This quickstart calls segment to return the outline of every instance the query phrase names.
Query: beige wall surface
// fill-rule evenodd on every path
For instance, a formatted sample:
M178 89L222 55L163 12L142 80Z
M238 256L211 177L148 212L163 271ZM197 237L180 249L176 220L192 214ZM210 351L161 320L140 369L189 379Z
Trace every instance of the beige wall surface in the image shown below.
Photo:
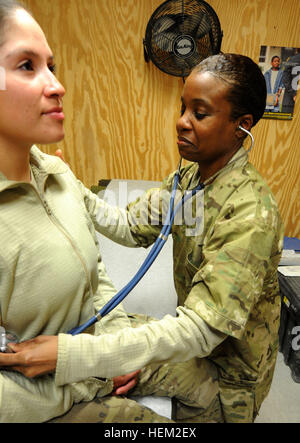
M109 179L114 178L160 180L176 168L178 160L175 125L180 109L180 97L183 83L182 79L170 76L162 72L151 63L144 63L143 40L147 24L153 12L164 1L160 0L25 0L44 30L55 56L57 67L57 76L67 89L64 105L66 116L66 138L58 146L63 149L66 159L77 176L87 186L96 185L99 179ZM258 62L261 45L300 47L300 0L207 0L219 16L224 35L221 51L241 53L249 56ZM295 107L295 115L292 121L279 121L263 119L253 130L256 142L250 158L271 187L278 202L286 227L286 235L300 237L300 152L299 148L300 124L300 92ZM42 147L45 152L54 153L57 145Z

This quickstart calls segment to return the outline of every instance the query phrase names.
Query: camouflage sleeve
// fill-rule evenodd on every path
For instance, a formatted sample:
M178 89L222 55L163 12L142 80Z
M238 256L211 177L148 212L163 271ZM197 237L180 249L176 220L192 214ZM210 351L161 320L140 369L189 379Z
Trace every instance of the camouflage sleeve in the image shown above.
M146 248L155 242L160 233L166 218L169 209L171 193L173 184L174 172L164 180L160 188L153 188L148 190L139 198L135 202L131 203L127 206L128 221L130 228L131 234L138 246ZM179 191L180 197L181 199L181 194Z
M218 218L206 240L202 250L203 260L199 269L195 274L192 283L192 288L186 300L185 305L199 314L201 318L214 328L228 335L238 338L242 337L252 309L262 295L263 291L264 280L272 279L276 272L281 253L282 237L281 221L275 204L266 196L267 203L261 206L250 194L241 198L229 201L221 210ZM190 262L187 266L194 266ZM262 201L265 196L261 196Z
M160 188L151 188L135 201L129 204L126 209L112 206L87 189L79 182L80 187L84 197L85 205L89 213L96 231L115 242L124 246L131 247L147 247L154 243L160 232L169 207L170 197L174 174L166 178Z

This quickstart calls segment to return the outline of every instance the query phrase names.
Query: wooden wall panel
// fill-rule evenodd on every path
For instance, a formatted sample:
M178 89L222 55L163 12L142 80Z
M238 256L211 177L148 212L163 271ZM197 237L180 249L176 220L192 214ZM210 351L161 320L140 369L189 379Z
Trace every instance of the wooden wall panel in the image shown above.
M178 160L175 125L179 112L182 80L162 73L151 63L145 64L142 43L149 17L164 0L25 0L45 31L56 58L58 76L67 89L64 105L66 114L66 140L59 144L74 172L89 187L100 179L109 178L144 179L160 180L176 167ZM246 54L258 62L260 45L294 46L300 48L300 0L207 0L218 14L224 33L222 51ZM295 107L295 118L291 121L262 120L253 131L256 141L251 159L270 185L277 199L286 227L286 235L300 236L300 205L298 197L300 189L300 163L299 146L300 124L300 92ZM45 146L43 151L53 153L57 146Z

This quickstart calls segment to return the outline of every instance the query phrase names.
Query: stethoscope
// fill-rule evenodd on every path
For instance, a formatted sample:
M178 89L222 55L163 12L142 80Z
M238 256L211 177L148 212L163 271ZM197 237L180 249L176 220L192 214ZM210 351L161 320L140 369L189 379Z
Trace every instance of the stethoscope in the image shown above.
M73 335L77 335L83 332L112 311L116 306L120 304L139 282L152 265L165 244L171 231L175 216L185 203L200 191L204 189L206 185L214 179L219 172L205 182L198 185L193 189L186 193L179 203L175 205L175 197L181 177L181 166L182 160L181 158L176 172L175 172L173 185L168 212L160 234L154 244L145 260L133 278L100 310L84 324L69 331L69 334ZM251 139L251 146L246 153L248 153L252 150L254 143L254 139L251 133L239 125L239 129L247 133ZM235 159L236 162L239 159Z

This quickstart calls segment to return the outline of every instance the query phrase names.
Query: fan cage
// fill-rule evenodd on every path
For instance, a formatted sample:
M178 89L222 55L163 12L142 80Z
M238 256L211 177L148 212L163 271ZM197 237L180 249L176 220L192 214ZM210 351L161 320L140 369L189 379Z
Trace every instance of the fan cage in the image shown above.
M145 59L148 56L157 67L162 71L168 74L180 77L186 77L194 66L209 56L220 52L222 37L222 33L219 20L213 8L207 3L201 0L165 0L154 12L149 20L144 41L145 51Z

